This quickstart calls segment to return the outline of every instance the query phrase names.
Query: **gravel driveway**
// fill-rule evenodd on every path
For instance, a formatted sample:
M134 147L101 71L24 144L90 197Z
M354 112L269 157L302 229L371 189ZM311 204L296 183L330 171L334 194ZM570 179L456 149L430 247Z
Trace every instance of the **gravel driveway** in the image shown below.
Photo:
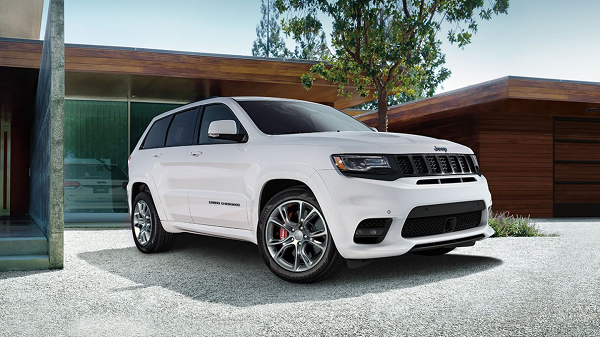
M127 230L65 230L65 269L57 271L0 272L0 336L27 335L121 336L222 335L277 335L284 336L345 335L385 336L396 335L580 335L600 336L600 222L573 221L569 222L547 221L539 224L545 232L558 233L558 237L488 239L471 248L461 248L444 257L426 257L411 255L379 260L363 268L343 271L322 283L307 285L295 285L280 280L270 273L252 244L183 234L172 252L146 256L137 250Z

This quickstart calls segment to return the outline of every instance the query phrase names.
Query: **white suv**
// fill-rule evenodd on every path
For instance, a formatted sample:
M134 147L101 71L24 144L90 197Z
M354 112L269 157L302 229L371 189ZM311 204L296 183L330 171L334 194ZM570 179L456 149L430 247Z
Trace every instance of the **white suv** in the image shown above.
M328 106L296 100L253 97L213 98L190 104L155 117L131 154L127 189L134 241L143 253L166 251L172 247L176 233L185 232L249 241L257 244L265 263L275 275L292 282L314 282L329 276L346 261L349 266L358 266L371 259L400 255L410 252L438 256L461 246L470 246L494 233L486 222L492 201L486 180L480 173L476 158L469 148L452 142L407 134L379 133L341 112Z

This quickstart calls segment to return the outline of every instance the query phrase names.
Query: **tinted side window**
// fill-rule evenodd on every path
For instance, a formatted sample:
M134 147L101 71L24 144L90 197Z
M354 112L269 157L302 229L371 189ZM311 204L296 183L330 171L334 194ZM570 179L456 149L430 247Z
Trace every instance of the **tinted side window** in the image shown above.
M222 104L215 105L210 105L205 107L201 123L200 135L199 144L229 143L237 143L234 141L220 139L208 138L208 130L210 123L214 121L225 120L234 120L237 125L237 133L242 133L244 132L239 122L232 111L226 106Z
M197 109L193 109L174 115L174 116L168 131L166 141L166 146L175 146L190 145L192 140L195 125Z
M142 147L145 149L163 147L164 145L166 133L172 116L168 116L157 121L153 124L147 135Z

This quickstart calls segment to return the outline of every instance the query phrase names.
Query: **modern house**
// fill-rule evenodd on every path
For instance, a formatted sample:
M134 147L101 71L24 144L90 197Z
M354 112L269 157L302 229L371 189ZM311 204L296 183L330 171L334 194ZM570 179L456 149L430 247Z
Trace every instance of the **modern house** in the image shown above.
M389 131L412 133L451 140L471 147L478 156L482 173L487 177L493 199L493 209L534 217L581 217L600 216L600 83L594 83L515 77L510 76L389 108ZM377 124L376 112L370 112L355 117L373 127Z
M116 47L64 44L63 0L51 0L45 41L39 41L42 0L27 0L20 2L0 0L0 130L0 242L0 269L62 268L62 242L64 221L123 221L128 218L124 184L127 180L127 158L151 119L161 113L184 104L212 96L271 96L312 101L342 109L363 103L366 99L358 97L348 99L337 95L337 85L320 80L315 81L313 90L307 91L300 83L300 76L308 71L314 62L309 61L276 59Z
M318 79L309 92L300 85L300 76L308 71L313 62L132 48L64 44L64 0L50 0L45 40L39 40L43 0L0 1L0 269L61 268L63 264L63 230L65 221L121 221L128 218L124 185L127 181L127 158L150 120L156 115L186 103L212 96L269 96L307 100L346 110L367 100L356 95L351 99L337 96L337 85ZM390 108L389 131L412 133L447 139L470 146L478 156L482 171L488 179L496 210L540 217L567 216L600 216L600 84L508 77ZM370 125L376 125L376 113L347 112Z

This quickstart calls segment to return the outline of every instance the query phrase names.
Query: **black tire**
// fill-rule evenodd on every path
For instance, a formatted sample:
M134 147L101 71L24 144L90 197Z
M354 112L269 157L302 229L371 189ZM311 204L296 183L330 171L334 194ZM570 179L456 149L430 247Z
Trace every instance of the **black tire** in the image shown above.
M456 248L438 248L436 249L426 250L414 252L414 254L426 256L436 256L443 255L450 252L454 250Z
M132 205L133 209L131 216L131 225L134 242L139 250L144 253L155 253L168 251L174 246L176 235L165 231L162 226L161 222L150 194L146 192L140 192L136 197ZM148 205L150 218L151 220L150 237L145 244L141 244L136 236L135 229L134 219L136 211L136 207L141 200L143 202Z
M282 279L290 282L299 283L308 283L317 282L325 279L335 273L341 266L345 265L345 260L338 252L325 221L323 224L326 226L328 234L326 238L327 245L321 258L315 265L304 271L290 271L280 266L273 258L267 247L265 233L266 224L273 210L280 205L291 200L300 200L309 204L323 214L317 201L311 191L307 188L299 186L285 189L274 196L269 200L262 211L257 230L259 251L269 269L277 276Z

